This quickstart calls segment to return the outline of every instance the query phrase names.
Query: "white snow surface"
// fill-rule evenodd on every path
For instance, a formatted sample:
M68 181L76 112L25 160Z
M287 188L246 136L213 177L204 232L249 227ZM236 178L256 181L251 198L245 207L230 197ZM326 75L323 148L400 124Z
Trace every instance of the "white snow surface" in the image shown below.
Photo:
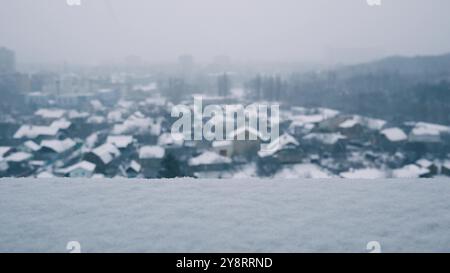
M0 180L0 252L67 252L66 246L69 241L80 241L82 252L346 252L365 252L368 241L379 241L383 252L450 252L450 198L450 180L442 178L430 180L405 179L401 180L340 180L336 179L320 180L266 180L254 179L238 180L199 180L181 179L177 180L77 179L4 179Z

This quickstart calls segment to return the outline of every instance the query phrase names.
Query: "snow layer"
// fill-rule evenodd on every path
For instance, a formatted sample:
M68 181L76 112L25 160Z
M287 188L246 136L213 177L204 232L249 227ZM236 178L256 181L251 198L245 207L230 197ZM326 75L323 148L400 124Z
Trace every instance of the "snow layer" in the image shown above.
M80 241L82 252L255 252L301 252L305 251L322 252L336 251L351 252L366 252L366 244L370 241L379 241L383 252L422 251L446 252L450 250L450 198L450 179L416 180L355 180L349 181L336 179L320 180L189 180L137 180L115 179L110 180L52 179L2 179L0 183L0 251L22 251L66 252L66 244L70 241Z

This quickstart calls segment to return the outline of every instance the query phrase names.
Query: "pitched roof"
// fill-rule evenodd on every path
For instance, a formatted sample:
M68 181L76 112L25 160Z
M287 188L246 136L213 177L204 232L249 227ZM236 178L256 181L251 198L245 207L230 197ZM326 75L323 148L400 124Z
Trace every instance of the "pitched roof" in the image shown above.
M0 147L0 158L2 157L12 149L11 147L1 146Z
M52 150L56 152L57 153L62 153L72 148L76 145L76 142L69 138L62 140L45 140L41 142L41 147L44 147Z
M71 166L61 169L58 170L59 173L67 174L72 172L73 171L79 169L83 169L87 171L92 172L95 170L96 166L96 165L90 162L86 161L82 161Z
M41 146L34 142L35 141L29 140L25 142L24 145L26 147L32 151L34 152L38 151L41 147Z
M116 146L110 143L106 143L100 146L99 146L93 150L92 149L92 153L96 155L101 159L104 164L107 164L114 160L115 158L119 157L121 153L120 152Z
M190 166L208 165L217 164L226 164L231 163L231 159L227 157L222 156L214 152L208 151L206 151L198 156L190 159L188 162L189 167Z
M35 112L35 115L40 116L43 118L54 119L58 119L63 117L66 111L61 109L40 109Z
M303 137L303 139L308 140L315 140L321 142L325 144L331 145L336 143L340 140L342 139L346 139L347 138L343 135L339 133L311 133Z
M16 132L13 137L14 139L27 138L31 138L29 139L35 138L39 136L56 136L59 130L59 128L47 126L40 126L26 125L22 125Z
M381 132L389 141L394 142L402 141L407 140L407 136L404 132L404 131L399 128L395 127L394 128L390 128L382 130Z
M6 161L9 162L22 162L27 160L31 158L32 156L31 154L23 152L17 152L15 153L14 153L5 158Z
M127 135L116 135L114 136L108 136L106 142L114 144L117 148L121 149L126 148L133 143L134 139L133 136Z
M139 153L139 158L142 159L147 159L158 158L156 159L162 158L164 157L165 151L162 147L158 146L144 146L140 148Z
M56 120L51 123L50 127L53 127L61 129L68 129L71 125L72 124L71 122L66 120L67 119L58 119L60 120Z

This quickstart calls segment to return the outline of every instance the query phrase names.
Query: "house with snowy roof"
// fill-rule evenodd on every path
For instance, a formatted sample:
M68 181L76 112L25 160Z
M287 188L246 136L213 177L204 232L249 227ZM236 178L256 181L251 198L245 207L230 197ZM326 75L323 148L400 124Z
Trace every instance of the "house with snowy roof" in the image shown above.
M32 174L34 170L30 164L29 163L30 161L33 157L33 155L28 153L22 152L18 151L20 152L15 152L10 154L3 159L3 161L7 163L8 167L6 172L6 176L23 177L24 177L28 176Z
M77 144L73 139L67 138L63 140L56 139L52 140L43 140L40 144L40 148L36 154L36 158L40 159L49 160L54 160L63 158L68 155L76 149Z
M401 167L402 168L392 170L392 177L395 178L423 178L430 177L430 170L421 166L414 164L408 164L408 165Z
M309 154L331 154L335 156L344 156L346 151L347 137L339 133L310 133L302 138L302 147L305 152Z
M408 139L408 137L404 131L401 128L397 127L390 127L392 128L388 128L381 130L375 139L375 143L373 143L386 151L392 152L393 153L397 151L404 146Z
M36 142L40 142L41 140L50 139L55 139L61 136L61 134L60 129L56 127L46 126L23 125L14 133L13 137L14 139L19 140L27 140L31 139L35 141Z
M441 170L442 175L450 176L450 160L446 160L442 163Z
M5 158L6 157L7 157L14 152L14 149L10 147L2 146L0 148L0 177L4 177L7 176L7 172L9 168L9 165Z
M110 143L105 143L101 145L84 154L83 159L92 163L96 165L95 172L102 173L109 177L113 177L116 175L119 164L119 160L121 156L121 152L114 144Z
M0 146L0 158L4 158L8 156L9 155L14 152L14 148L6 146Z
M135 141L132 135L111 135L107 137L106 142L115 145L122 153L127 150L131 149Z
M406 145L406 149L411 152L415 153L419 158L427 153L438 154L444 156L447 152L446 148L447 146L443 140L445 135L450 134L450 127L442 125L423 122L410 122L406 125L413 126L408 136L408 142Z
M185 142L185 136L181 133L162 133L158 138L157 145L165 149L165 153L172 155L180 161L186 162L188 158L189 158L195 153L197 149L193 146L187 144L191 142Z
M96 168L96 165L88 161L83 161L73 165L63 168L55 170L55 174L66 177L77 178L88 178L92 177Z
M425 158L421 158L415 162L415 164L421 167L429 170L429 172L425 177L429 178L434 176L438 174L439 170L439 169L438 165L434 162L430 160Z
M161 163L165 155L165 149L159 146L142 146L139 150L139 162L141 166L144 177L149 178L157 178L161 167Z
M220 171L224 171L229 170L232 166L232 162L231 158L227 157L211 151L204 151L204 152L188 160L188 165L193 172L199 172Z
M29 141L25 141L20 147L21 150L28 153L37 153L41 148L41 146L32 140L27 140Z
M41 108L43 109L38 109L35 113L35 115L43 119L52 120L60 119L65 115L66 111L62 109L53 109Z
M354 115L349 117L342 122L338 126L337 131L348 137L350 139L360 139L364 141L366 140L370 140L371 135L375 132L378 132L384 128L386 121L379 119L370 118L357 115Z
M142 169L142 167L137 161L133 160L131 162L127 163L124 169L127 177L130 178L136 178L141 173Z
M300 147L299 142L292 136L286 133L285 133L267 145L261 147L260 151L258 152L257 165L257 170L260 175L265 176L269 176L273 175L282 168L282 164L293 164L300 163L305 156L303 151Z

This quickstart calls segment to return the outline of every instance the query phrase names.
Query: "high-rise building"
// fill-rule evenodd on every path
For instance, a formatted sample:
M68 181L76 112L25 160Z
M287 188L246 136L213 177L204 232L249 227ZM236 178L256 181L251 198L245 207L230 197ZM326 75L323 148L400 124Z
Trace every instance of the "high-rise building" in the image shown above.
M4 47L0 47L0 74L5 74L14 73L15 71L15 55L14 51Z

